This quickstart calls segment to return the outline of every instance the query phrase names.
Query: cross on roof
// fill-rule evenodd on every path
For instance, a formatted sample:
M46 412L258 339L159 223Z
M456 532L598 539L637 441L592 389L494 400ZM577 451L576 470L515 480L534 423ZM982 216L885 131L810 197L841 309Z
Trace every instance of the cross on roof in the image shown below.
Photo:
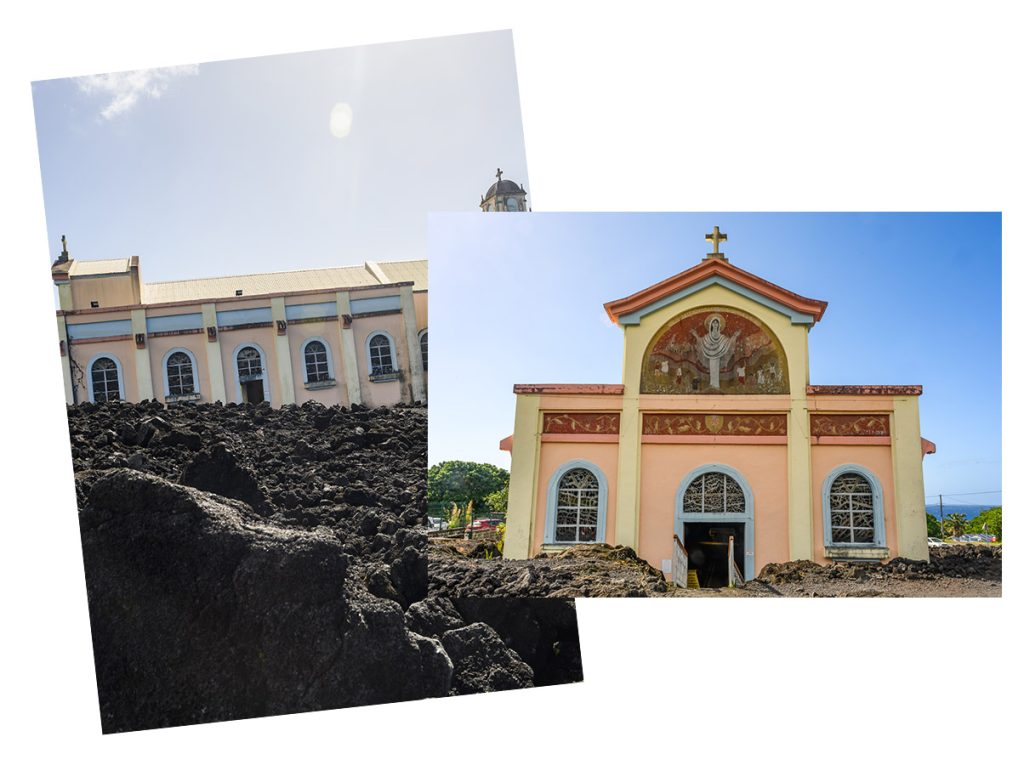
M727 235L720 232L719 228L716 224L712 233L706 235L705 238L707 242L713 243L713 253L707 253L707 257L724 257L724 253L720 252L719 249L720 242L727 241Z

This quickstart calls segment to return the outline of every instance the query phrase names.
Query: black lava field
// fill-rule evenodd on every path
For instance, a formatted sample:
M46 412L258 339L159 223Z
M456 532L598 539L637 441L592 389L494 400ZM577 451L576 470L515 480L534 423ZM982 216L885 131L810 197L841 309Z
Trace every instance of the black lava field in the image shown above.
M422 526L426 505L426 408L411 406L373 409L328 407L313 403L282 407L206 404L169 407L147 402L69 406L68 415L103 730L113 732L572 682L583 679L575 612L571 600L477 600L427 596L427 539Z

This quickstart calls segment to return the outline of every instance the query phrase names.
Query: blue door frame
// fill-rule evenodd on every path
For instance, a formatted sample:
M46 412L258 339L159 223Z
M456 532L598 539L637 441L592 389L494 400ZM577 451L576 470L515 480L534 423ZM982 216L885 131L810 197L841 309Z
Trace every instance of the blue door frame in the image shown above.
M737 471L729 466L715 463L703 465L687 474L680 483L675 499L674 532L686 546L685 523L742 523L744 527L743 552L743 574L746 582L756 577L754 535L754 502L753 493L745 478ZM713 472L723 473L734 479L744 491L745 509L744 513L683 513L683 497L688 486L701 475Z

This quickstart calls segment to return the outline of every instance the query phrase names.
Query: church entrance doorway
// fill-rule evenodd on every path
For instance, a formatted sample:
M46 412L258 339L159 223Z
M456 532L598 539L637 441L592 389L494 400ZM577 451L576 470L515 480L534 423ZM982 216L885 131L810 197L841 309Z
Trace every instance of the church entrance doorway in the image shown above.
M716 588L728 586L729 580L728 554L729 550L729 536L733 537L733 548L734 562L739 570L743 572L744 560L744 523L698 522L684 522L684 529L683 543L688 552L690 569L696 572L698 582L702 588Z
M241 383L242 393L242 397L243 403L257 404L263 402L265 398L262 379L257 379Z
M738 471L726 465L710 464L693 470L682 481L677 492L674 531L682 542L688 556L688 568L695 572L701 587L723 587L728 585L730 565L729 554L729 539L733 540L733 562L745 581L755 577L754 538L754 507L753 494L748 483Z

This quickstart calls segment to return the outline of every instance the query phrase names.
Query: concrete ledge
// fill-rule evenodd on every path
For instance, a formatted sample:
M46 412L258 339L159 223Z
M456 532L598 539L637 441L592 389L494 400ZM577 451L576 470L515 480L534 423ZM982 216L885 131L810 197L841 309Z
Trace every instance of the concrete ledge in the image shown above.
M889 549L886 547L842 547L834 546L825 548L825 557L836 562L850 561L879 562L889 558Z

